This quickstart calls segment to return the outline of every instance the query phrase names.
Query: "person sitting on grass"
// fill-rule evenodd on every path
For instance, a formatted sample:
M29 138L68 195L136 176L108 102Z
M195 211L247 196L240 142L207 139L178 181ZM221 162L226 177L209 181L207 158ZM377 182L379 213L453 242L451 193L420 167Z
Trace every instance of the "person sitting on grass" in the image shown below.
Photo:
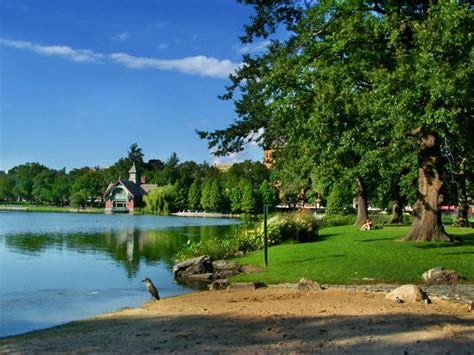
M367 219L365 223L362 226L360 230L369 230L373 229L373 224L371 220L369 219Z

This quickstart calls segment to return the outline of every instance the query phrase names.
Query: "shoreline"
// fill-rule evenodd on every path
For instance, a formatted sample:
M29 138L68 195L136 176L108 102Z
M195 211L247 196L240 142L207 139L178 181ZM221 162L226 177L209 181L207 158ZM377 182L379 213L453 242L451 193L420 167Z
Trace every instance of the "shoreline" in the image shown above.
M147 302L140 308L127 308L51 328L0 338L0 353L23 352L147 352L168 351L201 352L205 351L233 353L244 352L314 352L316 348L322 351L338 352L357 351L361 352L436 351L470 351L474 337L474 313L467 312L466 304L457 304L435 296L432 304L414 303L398 304L385 299L385 291L366 291L361 287L341 286L318 291L300 291L276 285L251 291L199 291L163 299L157 302Z
M0 205L0 211L23 212L34 212L57 213L74 213L97 214L102 214L104 213L103 209L93 208L78 209L71 207L54 207L32 206L16 206Z
M186 212L182 211L182 212L171 213L172 216L184 217L188 217L209 218L223 218L236 219L240 218L240 214L225 214L221 213L203 212L197 212L199 211L192 212L190 211Z
M98 214L107 214L104 208L89 208L81 209L70 207L52 207L34 206L30 206L0 205L0 211L23 212L40 212L63 213L75 213ZM241 217L240 214L229 214L206 212L178 212L169 214L172 216L183 217L212 218L219 218L238 219ZM160 216L156 214L140 213L135 214L131 213L129 215L139 215Z

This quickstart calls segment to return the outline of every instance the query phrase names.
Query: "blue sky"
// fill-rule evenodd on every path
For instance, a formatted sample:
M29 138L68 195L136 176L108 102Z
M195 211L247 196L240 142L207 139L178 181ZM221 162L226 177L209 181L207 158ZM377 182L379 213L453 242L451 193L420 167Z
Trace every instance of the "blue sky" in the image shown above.
M250 46L240 45L238 37L253 10L232 0L42 0L0 0L0 170L7 170L16 165L28 162L39 162L56 169L89 166L109 166L126 153L131 143L137 143L143 149L146 159L165 159L173 152L177 153L181 161L189 160L213 162L215 158L209 154L206 141L199 140L194 129L211 130L225 127L237 118L232 103L217 99L229 82L227 76L240 63L242 54L258 50L264 43L256 43ZM263 152L251 143L244 153L220 161L251 159L261 160Z

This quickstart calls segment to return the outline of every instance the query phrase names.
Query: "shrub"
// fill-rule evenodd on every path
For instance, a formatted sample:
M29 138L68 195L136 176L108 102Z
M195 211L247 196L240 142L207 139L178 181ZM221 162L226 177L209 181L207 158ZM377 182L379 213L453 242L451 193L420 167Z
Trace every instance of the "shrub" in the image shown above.
M241 224L231 235L218 238L203 239L197 242L190 241L177 252L176 256L178 260L181 260L202 255L209 255L214 259L219 259L228 257L234 255L238 252L247 252L264 248L264 237L263 222ZM268 245L276 245L287 241L308 242L316 240L318 233L318 228L316 221L310 213L301 212L275 215L267 221Z
M210 255L214 260L228 257L234 255L238 252L247 252L263 248L263 238L257 233L259 228L256 228L254 223L241 224L231 235L215 238L203 239L197 242L188 241L188 243L178 250L176 256L178 260L182 260L203 255Z
M308 242L316 240L318 233L318 228L317 223L313 216L308 212L297 212L293 213L276 215L270 218L267 223L267 229L269 245L276 245L286 241ZM261 231L261 235L263 235L263 224L262 222Z

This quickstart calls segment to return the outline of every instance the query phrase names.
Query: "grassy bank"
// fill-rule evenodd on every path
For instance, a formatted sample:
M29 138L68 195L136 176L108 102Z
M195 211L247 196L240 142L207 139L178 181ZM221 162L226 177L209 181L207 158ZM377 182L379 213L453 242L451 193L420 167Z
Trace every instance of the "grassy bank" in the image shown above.
M461 243L411 243L398 241L408 230L409 226L392 226L369 231L360 231L355 226L340 226L321 229L317 242L301 244L287 244L271 247L269 251L269 268L261 273L235 276L231 281L260 281L266 283L296 282L302 277L308 277L321 283L340 284L399 283L421 283L421 273L431 268L439 266L456 270L465 282L474 282L474 229L447 227L448 233L461 240ZM244 264L263 266L263 251L259 250L236 260Z
M0 211L14 211L37 212L51 212L82 213L99 213L103 214L105 209L101 208L91 208L79 209L71 207L42 206L13 205L0 205Z

